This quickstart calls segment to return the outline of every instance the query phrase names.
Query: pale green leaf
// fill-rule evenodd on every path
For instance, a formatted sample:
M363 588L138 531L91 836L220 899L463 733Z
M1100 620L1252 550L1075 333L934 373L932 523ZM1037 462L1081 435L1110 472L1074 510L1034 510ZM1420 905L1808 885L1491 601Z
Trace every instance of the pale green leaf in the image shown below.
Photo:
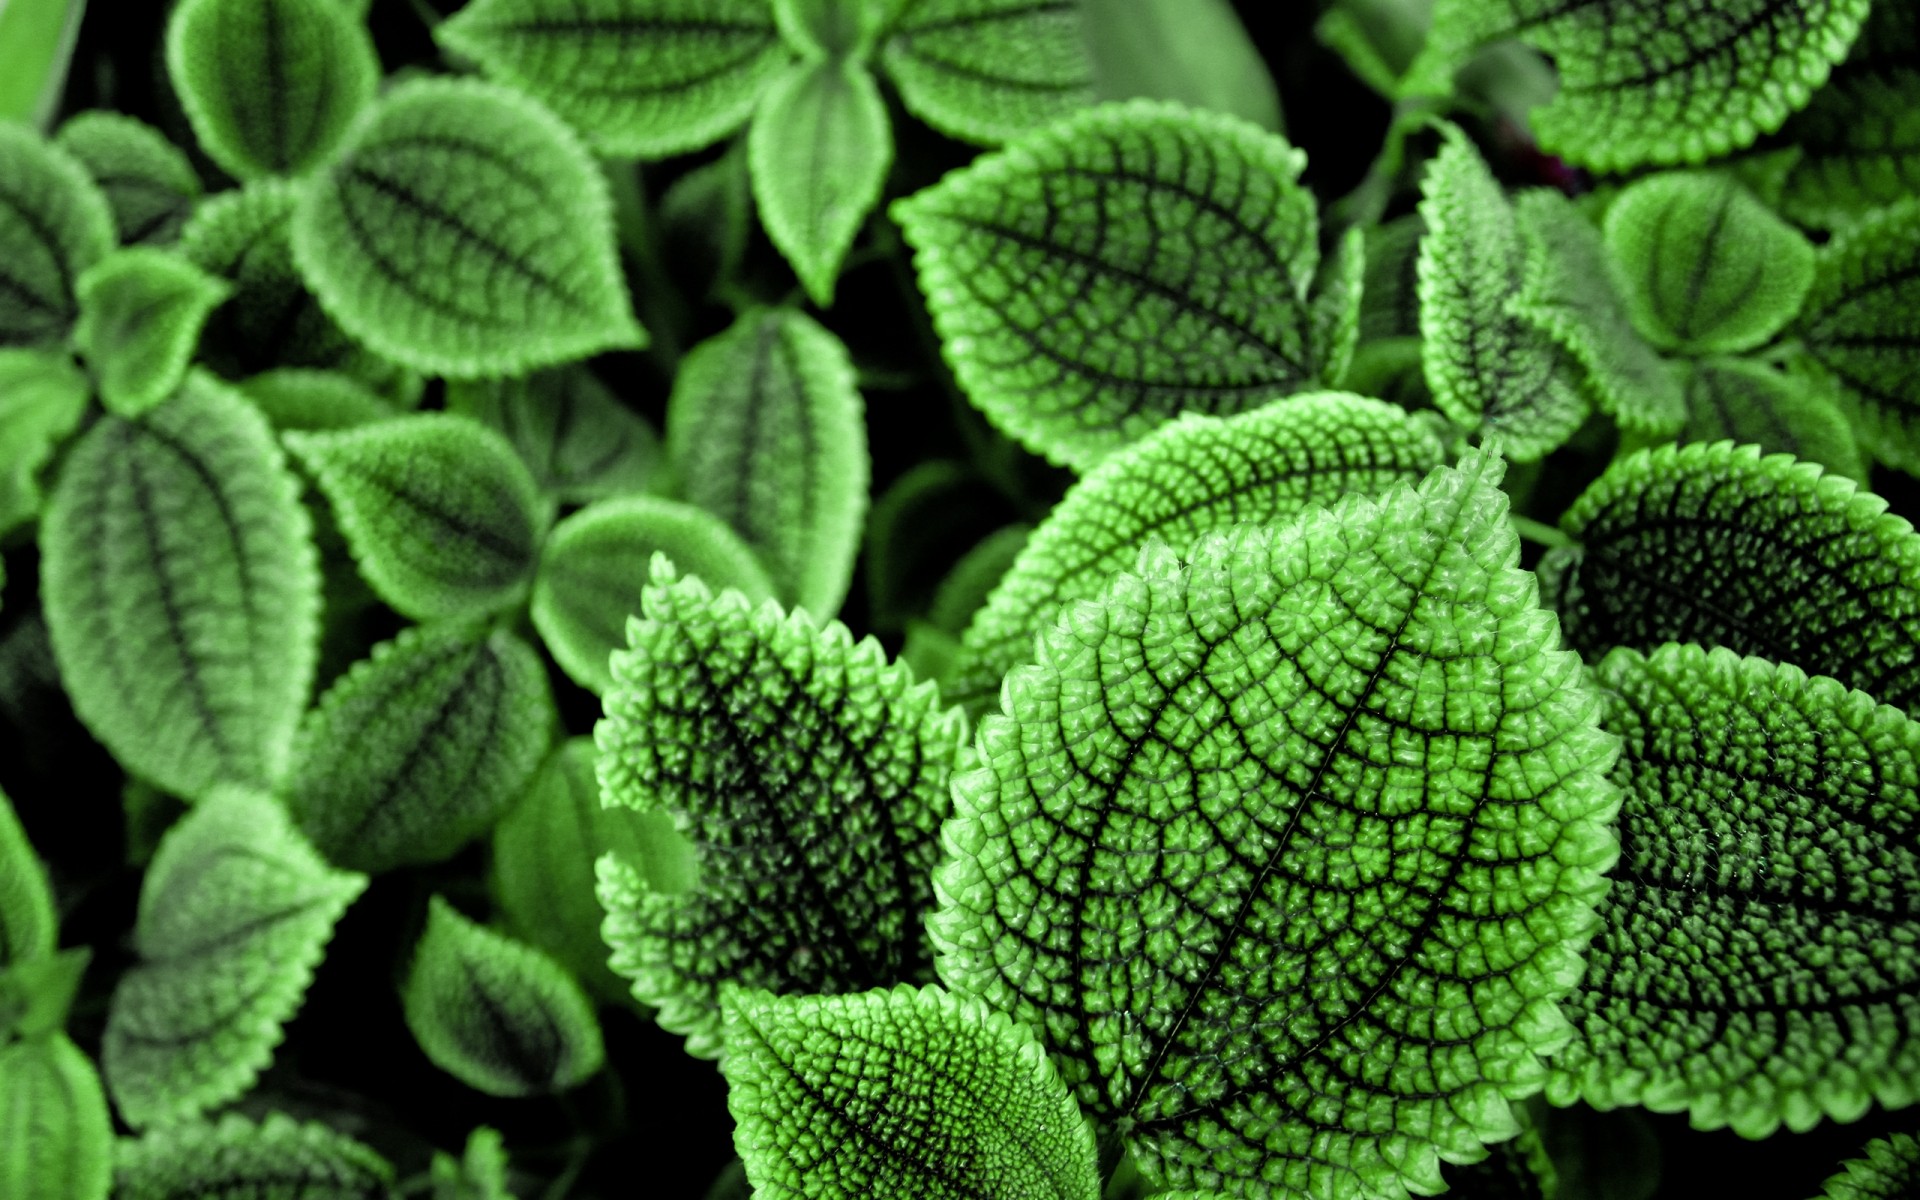
M1092 1132L1032 1032L981 1003L932 988L900 987L851 995L780 997L760 990L730 989L722 996L729 1053L723 1061L736 1146L757 1200L839 1200L856 1195L908 1200L972 1200L989 1195L1049 1200L1098 1200L1100 1190Z
M1277 88L1266 64L1229 0L1080 0L1097 100L1163 99L1234 115L1278 134L1285 131Z
M1321 264L1310 305L1309 341L1320 376L1330 385L1340 386L1353 362L1360 337L1366 270L1366 238L1363 230L1351 227L1334 246L1332 254Z
M370 1148L318 1123L297 1123L283 1114L271 1113L259 1124L231 1114L217 1122L191 1121L159 1127L136 1140L121 1141L115 1156L115 1200L202 1200L229 1195L254 1200L392 1200L393 1169Z
M315 669L320 584L309 517L298 501L298 485L262 416L231 389L196 371L172 398L135 421L108 415L76 442L63 467L41 525L42 597L60 676L80 718L126 768L185 798L196 800L220 781L266 788L281 775Z
M134 118L103 110L85 110L64 122L53 140L83 166L107 198L122 244L156 244L174 241L202 193L201 183L185 153L152 127Z
M863 61L871 55L874 40L884 22L898 5L896 0L771 0L771 6L781 35L789 46L807 58L838 58Z
M619 270L606 183L572 131L551 113L518 93L472 79L420 78L393 87L352 129L337 158L302 191L292 222L292 249L302 275L335 321L371 349L422 371L460 377L507 375L644 342Z
M71 336L74 346L86 360L96 380L101 399L109 411L128 418L139 417L176 391L194 354L203 327L212 311L230 296L232 286L180 256L161 249L142 246L115 251L80 276L76 288L81 313Z
M1868 1143L1862 1150L1863 1157L1844 1162L1840 1173L1827 1180L1820 1200L1904 1200L1920 1189L1920 1140L1908 1133L1895 1133Z
M376 422L395 416L393 408L361 382L340 372L288 367L264 372L241 382L238 387L278 431L317 431L345 429Z
M112 1181L113 1129L96 1067L64 1033L55 1032L0 1047L0 1195L10 1200L107 1200Z
M46 873L5 793L0 791L0 969L51 954L58 943L58 919ZM5 1038L5 1024L0 1021L0 1040Z
M59 105L85 7L85 0L10 0L0 7L0 121L20 119L45 127Z
M70 154L24 126L0 119L0 347L49 345L63 342L78 316L77 281L81 274L113 249L115 242L113 216L105 195Z
M366 886L366 876L330 868L292 826L280 804L265 796L228 788L198 805L165 835L143 880L132 943L140 961L122 976L111 1001L102 1050L103 1073L122 1119L136 1127L182 1120L226 1103L245 1092L271 1060L285 1024L298 1009L338 918Z
M436 1152L431 1169L435 1200L515 1200L506 1183L507 1158L501 1134L497 1130L484 1126L471 1131L463 1155L458 1161L444 1152Z
M981 723L981 769L958 777L932 925L942 979L1037 1029L1089 1115L1126 1141L1149 1184L1183 1196L1399 1196L1440 1190L1439 1161L1471 1159L1516 1130L1508 1102L1541 1088L1546 1054L1569 1035L1557 1003L1578 980L1603 872L1614 859L1614 741L1599 729L1600 704L1519 562L1496 459L1477 451L1453 468L1278 525L1245 524L1177 550L1154 544L1095 601L1071 606L1039 639L1036 662L1010 674L1000 714Z
M60 444L77 428L92 392L89 382L64 351L0 347L0 534L38 516L44 502L40 474Z
M661 454L658 434L585 367L571 366L518 379L458 382L448 385L447 408L500 430L515 447L548 496L566 502L583 502L647 490L654 484Z
M1857 481L1867 481L1867 467L1850 423L1837 405L1831 389L1810 378L1786 374L1758 362L1733 358L1708 358L1684 367L1687 421L1678 438L1683 443L1727 440L1760 446L1764 451L1789 453Z
M1045 125L1095 100L1095 86L1082 0L894 0L898 13L883 42L881 59L909 111L943 133L981 144L998 144Z

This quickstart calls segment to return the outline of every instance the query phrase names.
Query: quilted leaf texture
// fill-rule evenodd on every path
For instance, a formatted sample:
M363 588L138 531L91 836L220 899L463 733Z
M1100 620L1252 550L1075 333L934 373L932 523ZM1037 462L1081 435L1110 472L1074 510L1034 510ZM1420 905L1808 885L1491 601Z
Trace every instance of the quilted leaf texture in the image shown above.
M137 417L173 394L186 372L209 314L231 294L230 285L171 252L149 247L134 247L110 254L81 276L76 290L82 308L71 339L93 371L104 406L123 417Z
M662 458L658 433L586 368L571 366L514 379L458 382L448 387L448 409L497 429L513 444L545 493L558 501L580 503L647 490L653 483Z
M1092 108L947 176L940 184L894 204L947 359L972 401L1001 429L1037 453L1080 471L1184 411L1229 415L1314 386L1321 369L1314 359L1308 294L1319 262L1314 199L1297 181L1305 157L1279 137L1236 119L1162 103L1139 101Z
M965 1200L985 1196L1027 1197L1036 1200L1096 1200L1100 1193L1092 1133L1033 1033L977 1000L959 998L938 989L903 987L845 995L781 997L759 990L729 989L722 998L729 1052L723 1062L738 1151L760 1200L844 1200L881 1195L898 1200Z
M280 368L253 376L238 386L278 432L335 430L373 423L394 416L392 407L358 381L341 373L305 368Z
M136 420L106 416L77 441L65 462L41 525L42 597L60 678L81 718L123 765L175 794L194 800L223 782L266 788L283 772L316 665L320 581L309 519L298 500L298 486L264 420L240 394L197 371L172 398Z
M666 810L693 844L698 884L685 893L658 892L630 865L610 857L599 863L599 891L614 971L632 980L635 997L658 1007L661 1026L687 1037L688 1052L712 1058L721 1050L720 987L729 981L786 994L852 992L929 978L932 958L924 927L951 776L964 751L964 721L869 639L856 644L844 626L709 588L658 560L626 651L613 656L614 689L605 697L606 716L596 729L603 802L645 811Z
M546 109L514 91L472 79L422 78L397 85L355 124L336 158L302 190L292 225L293 252L302 275L328 311L348 332L374 350L423 372L459 377L512 375L644 341L619 272L606 183L572 131Z
M1842 1171L1827 1181L1820 1200L1898 1200L1912 1195L1920 1185L1920 1140L1908 1133L1895 1133L1868 1143L1861 1157L1842 1164Z
M64 121L53 141L82 165L107 199L121 244L167 244L176 239L202 193L202 185L185 153L152 126L123 114L89 109Z
M106 197L74 157L19 123L0 121L0 347L49 345L63 342L78 316L77 282L80 275L115 246L114 219Z
M122 1142L114 1153L116 1197L120 1200L203 1200L207 1196L242 1195L251 1200L392 1200L393 1168L372 1149L319 1123L300 1123L275 1112L258 1123L230 1114L217 1122L189 1121L158 1127L139 1138Z
M901 0L882 45L882 60L909 111L945 134L993 146L1050 123L1095 100L1095 82L1087 48L1086 15L1079 0Z
M113 1128L98 1074L91 1060L62 1032L55 1031L0 1047L0 1194L12 1200L107 1200L112 1180Z
M8 798L0 791L0 971L16 963L52 954L57 944L58 920L45 870L28 839Z
M1519 562L1496 459L1477 451L1452 468L1277 525L1246 524L1175 550L1153 545L1095 601L1072 606L1040 637L1036 661L1008 677L1002 710L980 726L981 768L958 778L932 927L942 980L1036 1028L1084 1109L1128 1145L1149 1185L1182 1196L1396 1196L1441 1189L1440 1158L1469 1162L1516 1129L1508 1102L1541 1089L1543 1062L1570 1034L1557 1003L1578 981L1604 871L1614 860L1614 740L1599 729L1600 704Z
M38 516L45 501L41 474L56 450L78 426L92 394L91 383L66 351L0 347L0 466L0 534Z
M1803 460L1818 463L1836 473L1864 483L1868 470L1852 426L1837 404L1833 388L1803 374L1785 374L1762 363L1737 358L1715 357L1692 362L1684 368L1687 420L1678 438L1683 443L1727 440L1757 445L1769 453L1789 453Z
M279 804L265 796L232 788L201 803L165 835L144 878L133 938L139 962L122 976L112 998L102 1050L103 1071L120 1116L135 1128L183 1120L224 1104L245 1092L270 1061L285 1024L297 1010L337 920L368 882L364 875L330 868L293 827Z
M1830 229L1842 228L1920 190L1920 64L1920 26L1910 5L1876 3L1851 52L1805 110L1791 119L1782 135L1799 152L1787 176L1780 204L1783 213L1799 223Z

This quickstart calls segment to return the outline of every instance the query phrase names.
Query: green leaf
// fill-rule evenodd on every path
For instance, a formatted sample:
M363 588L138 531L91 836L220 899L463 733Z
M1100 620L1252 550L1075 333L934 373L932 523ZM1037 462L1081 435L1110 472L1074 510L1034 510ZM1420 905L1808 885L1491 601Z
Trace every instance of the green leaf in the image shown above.
M71 154L21 125L0 120L0 347L49 345L64 341L78 315L77 277L112 250L115 244L113 217L106 198Z
M530 473L503 436L472 421L444 414L421 414L396 418L346 430L287 434L286 443L313 475L330 502L365 579L388 605L417 620L482 614L520 603L533 574L548 513Z
M1693 642L1799 666L1904 708L1920 700L1920 663L1912 649L1920 634L1920 538L1907 521L1887 512L1886 501L1815 465L1723 442L1643 451L1618 460L1570 509L1560 524L1578 545L1550 551L1540 566L1542 588L1559 612L1568 644L1594 662L1616 645L1649 651L1667 641Z
M751 125L748 142L751 182L762 221L774 245L784 254L816 305L831 307L840 268L857 234L880 197L894 148L884 100L871 73L857 60L824 58L795 64L770 84Z
M214 162L241 181L269 174L297 175L321 164L336 150L355 116L373 100L380 81L381 67L367 28L336 0L182 0L168 19L165 48L167 73L201 147Z
M0 1194L11 1200L107 1200L112 1180L113 1128L95 1066L64 1033L56 1032L0 1047Z
M152 127L134 118L103 110L87 110L65 121L54 138L56 144L81 164L107 198L121 244L161 244L175 240L202 193L201 183L185 153Z
M554 716L544 670L535 651L514 634L450 623L408 629L378 647L331 686L303 722L285 799L292 816L319 850L336 863L371 873L445 859L490 828L519 797L544 754Z
M1314 361L1319 364L1320 376L1331 384L1341 384L1352 364L1358 346L1365 278L1365 234L1360 228L1349 228L1334 246L1332 253L1320 266L1310 306L1309 338Z
M61 443L77 428L91 394L90 383L65 352L0 347L0 534L38 516L44 502L39 475Z
M1076 601L1096 599L1115 574L1131 567L1150 540L1184 547L1203 534L1243 521L1279 521L1352 492L1378 495L1397 483L1416 481L1442 462L1441 447L1432 432L1385 403L1339 393L1324 393L1290 400L1225 420L1187 417L1099 464L1050 512L965 632L962 648L943 690L950 701L977 713L998 700L1005 674L1033 657L1036 636Z
M0 8L0 98L0 121L25 120L43 128L60 104L77 35L85 9L85 0L11 0Z
M789 47L807 58L839 58L863 60L870 56L875 38L882 24L897 6L896 0L771 0L771 6L781 35Z
M762 92L792 56L782 44L769 0L599 0L584 6L576 0L474 0L435 30L442 47L477 61L482 70L542 101L584 134L597 150L617 156L664 157L698 149L722 138L746 122Z
M1005 432L1054 462L1083 469L1185 410L1228 416L1314 384L1307 297L1319 260L1314 199L1297 181L1305 157L1277 137L1229 117L1138 100L1095 108L970 165L892 208L916 254L920 283L950 364L973 402Z
M345 429L378 422L394 415L393 408L359 381L341 373L305 368L280 368L251 377L240 384L239 388L277 431L323 431Z
M172 398L135 421L108 415L78 440L67 459L41 524L42 598L60 677L81 719L124 767L185 798L198 799L220 782L266 787L280 777L315 669L320 585L309 517L298 501L298 486L265 422L241 395L196 372Z
M663 552L682 573L699 577L715 590L738 589L754 604L776 595L766 571L752 551L722 520L703 510L655 497L637 496L598 502L572 515L556 526L543 551L531 603L532 620L553 657L574 681L598 695L614 686L608 656L627 645L627 621L639 610L652 556Z
M1709 7L1636 0L1502 0L1436 0L1430 39L1400 88L1403 95L1447 94L1449 75L1475 48L1513 36L1555 61L1560 87L1550 103L1531 112L1531 125L1543 149L1601 172L1652 164L1698 163L1751 144L1760 134L1773 132L1814 93L1853 41L1868 10L1868 0L1721 0Z
M58 919L46 873L5 793L0 791L0 969L51 954L58 943ZM0 1038L4 1038L5 1024L0 1022Z
M0 1043L10 1035L25 1038L61 1031L66 1027L92 954L88 947L75 948L25 958L0 971Z
M996 145L1048 124L1095 100L1095 90L1082 0L894 0L899 13L883 41L882 60L909 111L943 133L980 144Z
M1245 524L1178 550L1154 544L1094 602L1072 606L1039 639L1036 661L1008 677L1002 708L980 726L981 769L957 778L933 930L942 980L1038 1029L1084 1109L1126 1140L1148 1182L1184 1197L1340 1194L1392 1197L1440 1190L1439 1159L1470 1160L1516 1129L1507 1103L1541 1088L1542 1062L1569 1034L1557 1002L1577 982L1603 872L1614 858L1613 740L1598 728L1600 705L1519 563L1496 458L1476 451L1455 468L1277 526Z
M163 839L144 878L132 941L140 962L122 975L109 1007L101 1064L121 1118L136 1127L182 1120L226 1103L248 1090L282 1038L282 1027L297 1010L339 917L367 885L365 875L331 869L294 829L280 805L265 796L228 788L193 808Z
M1795 155L1778 202L1782 212L1799 223L1830 229L1840 228L1920 190L1920 24L1911 5L1875 3L1851 52L1805 110L1788 122L1781 134Z
M460 1161L442 1152L436 1152L431 1169L435 1200L515 1200L506 1183L507 1161L502 1136L497 1130L485 1126L472 1130Z
M1913 934L1920 925L1920 726L1862 693L1792 667L1691 645L1666 645L1647 658L1627 649L1609 654L1596 673L1607 700L1606 727L1623 741L1614 780L1622 789L1620 865L1599 909L1602 921L1581 986L1563 1006L1579 1035L1553 1059L1547 1094L1553 1103L1689 1111L1694 1128L1729 1127L1747 1139L1808 1129L1823 1117L1856 1121L1875 1100L1892 1110L1920 1100L1920 961Z
M1760 446L1764 451L1789 453L1857 481L1867 481L1867 467L1848 420L1835 403L1830 389L1813 380L1787 375L1758 362L1734 358L1712 358L1695 361L1685 368L1687 421L1678 438L1682 443L1727 440Z
M984 538L959 559L935 591L926 616L928 624L957 638L986 604L996 588L1019 559L1034 530L1025 524L1013 524L995 531Z
M491 1095L513 1097L551 1094L572 1088L598 1072L604 1060L602 1037L591 1003L575 981L546 954L469 921L436 895L402 994L407 1023L425 1054L439 1067L471 1087Z
M1217 0L1081 0L1095 92L1098 100L1163 99L1234 115L1276 133L1285 133L1277 87L1231 3Z
M781 599L825 619L839 610L850 581L864 519L870 467L863 405L847 350L837 337L809 318L791 309L762 309L747 314L687 355L675 380L666 420L667 449L683 499L721 517L762 559Z
M1382 95L1392 97L1399 93L1401 79L1416 57L1428 34L1435 0L1334 0L1315 24L1315 37L1343 59L1356 78Z
M1703 172L1669 172L1646 178L1626 188L1608 207L1605 223L1606 244L1630 319L1641 334L1661 348L1691 354L1736 352L1760 346L1787 325L1798 312L1814 276L1814 250L1807 241L1728 175Z
M1526 253L1516 214L1478 150L1456 126L1445 126L1443 145L1424 173L1419 213L1426 230L1419 243L1417 273L1425 377L1440 411L1462 428L1501 438L1504 451L1522 462L1538 460L1565 442L1586 419L1589 409L1574 357L1553 338L1521 316Z
M1425 395L1419 318L1418 267L1420 241L1426 229L1416 212L1364 230L1365 258L1357 345L1354 357L1343 377L1342 387L1367 395L1393 399L1401 386L1412 385Z
M1910 473L1920 474L1920 335L1912 318L1920 299L1920 199L1909 199L1838 235L1819 251L1814 279L1795 330L1813 366L1836 382L1861 431L1861 442L1875 459Z
M988 1196L1098 1200L1100 1190L1092 1132L1031 1031L981 1003L932 988L900 987L851 995L781 997L759 990L729 989L722 999L729 1052L723 1062L736 1147L759 1200L822 1200L858 1194L912 1200L968 1200Z
M86 359L108 410L126 418L138 417L169 397L180 386L209 314L231 294L230 285L174 253L151 247L135 247L113 252L81 276L76 287L81 313L72 335L73 344Z
M116 1200L204 1200L211 1196L244 1196L251 1200L391 1200L393 1170L380 1156L362 1144L317 1123L296 1123L283 1114L271 1113L258 1125L237 1115L227 1115L217 1123L193 1121L161 1126L140 1138L121 1142L115 1157Z
M845 627L710 588L658 562L638 620L630 626L631 649L613 657L615 683L596 733L603 801L645 811L666 810L694 845L699 884L687 894L657 892L632 865L607 857L598 868L613 970L633 980L635 997L659 1007L660 1025L688 1037L688 1052L710 1058L720 1050L719 987L731 981L784 993L857 991L928 977L932 959L922 920L932 901L932 870L940 857L938 826L947 813L949 777L965 751L964 721L869 639L856 645Z
M1868 1143L1863 1149L1863 1157L1847 1161L1840 1173L1827 1180L1822 1195L1823 1200L1895 1200L1912 1195L1916 1187L1920 1187L1920 1140L1907 1133L1894 1133Z
M552 955L598 997L610 1002L631 1001L628 986L608 968L609 948L600 933L605 914L596 897L596 862L609 853L640 875L652 893L673 894L689 891L696 882L691 844L676 830L671 815L660 809L638 812L622 805L602 806L592 739L582 737L565 742L548 757L516 806L494 827L492 893L509 931Z
M558 501L582 503L623 494L646 491L653 485L661 455L658 434L590 371L577 365L515 379L449 383L447 408L501 431L523 458L543 491Z
M338 157L301 192L292 227L293 253L302 275L332 317L370 349L427 373L461 377L516 374L607 350L645 344L619 272L607 186L573 133L548 111L515 92L476 80L420 78L395 86L351 130Z

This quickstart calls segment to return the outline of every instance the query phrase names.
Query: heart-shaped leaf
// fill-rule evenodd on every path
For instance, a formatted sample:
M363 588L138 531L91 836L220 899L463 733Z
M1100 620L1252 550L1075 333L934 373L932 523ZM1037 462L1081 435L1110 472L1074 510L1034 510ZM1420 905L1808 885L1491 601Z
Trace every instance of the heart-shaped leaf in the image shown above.
M53 1032L8 1045L0 1044L0 1194L11 1200L107 1200L112 1181L113 1127L97 1071L90 1059L62 1032Z
M72 335L73 344L88 361L106 409L124 417L137 417L173 394L186 372L209 314L230 295L231 286L176 254L150 247L136 247L113 252L82 275L76 287L81 313Z
M185 153L154 128L134 118L103 110L88 110L65 121L53 140L85 168L108 201L121 244L159 244L176 239L202 193L201 183Z
M210 1195L240 1195L270 1200L392 1200L393 1168L367 1146L317 1123L300 1123L274 1112L258 1124L237 1115L226 1115L217 1123L190 1121L160 1126L137 1139L121 1142L114 1153L116 1200L199 1200Z
M0 347L48 345L63 342L78 316L77 281L80 275L115 247L114 219L106 198L74 157L18 123L0 121Z
M896 0L897 16L887 31L882 59L910 112L945 134L992 146L1043 126L1095 100L1095 82L1081 0Z

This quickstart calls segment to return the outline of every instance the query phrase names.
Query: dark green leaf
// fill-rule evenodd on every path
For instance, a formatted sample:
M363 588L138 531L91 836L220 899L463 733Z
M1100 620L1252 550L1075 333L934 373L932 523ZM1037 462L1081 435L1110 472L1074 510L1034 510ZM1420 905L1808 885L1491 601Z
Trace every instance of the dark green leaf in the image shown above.
M9 1035L29 1038L66 1029L92 953L88 947L77 947L24 959L0 970L0 1043Z
M1836 405L1831 389L1807 378L1787 375L1763 364L1744 359L1709 358L1684 367L1687 421L1678 439L1682 442L1708 442L1730 439L1738 443L1759 445L1764 451L1790 453L1800 459L1821 464L1833 472L1864 483L1868 470L1848 419Z
M1801 223L1832 229L1844 226L1920 191L1920 21L1913 6L1887 0L1874 4L1864 28L1848 56L1804 111L1791 120L1781 133L1794 155L1779 202L1783 213Z
M38 516L44 502L39 475L58 447L78 425L91 395L90 383L65 351L0 348L0 534Z
M57 945L58 920L45 871L4 792L0 792L0 969L51 954ZM0 1041L5 1039L6 1025L0 1021Z
M191 1121L159 1127L139 1139L121 1142L115 1157L116 1200L206 1200L231 1196L249 1200L391 1200L392 1167L366 1146L317 1123L297 1124L285 1115L272 1113L260 1125L231 1114L214 1123Z
M202 193L201 183L185 153L149 125L119 113L91 109L68 119L59 129L54 142L75 158L94 180L108 200L122 244L169 243L177 237Z
M1826 1182L1822 1200L1904 1200L1920 1189L1920 1141L1908 1133L1895 1133L1868 1143L1863 1150L1863 1157L1845 1162L1842 1171Z
M10 1200L106 1200L112 1180L113 1128L95 1066L64 1033L55 1032L0 1047L0 1195Z
M516 379L452 383L448 388L448 408L500 430L515 447L547 495L564 502L584 502L646 490L653 485L661 454L657 433L585 367L573 366Z
M1314 27L1317 38L1342 57L1356 78L1386 97L1398 94L1401 79L1418 54L1429 31L1434 0L1333 0Z
M780 33L789 46L808 58L838 58L862 61L871 55L874 40L883 22L897 6L896 0L770 0Z
M305 368L281 368L256 375L242 382L238 387L278 431L319 431L345 429L376 422L394 416L391 406L357 380L342 373Z
M0 120L0 347L45 345L63 342L78 315L77 282L79 275L111 251L115 244L113 217L105 196L73 156L21 125Z
M1034 531L1026 524L1013 524L1002 528L984 538L959 559L937 588L927 611L927 623L957 638L986 603L997 586L1019 559Z
M184 377L209 314L231 294L231 285L174 253L151 247L135 247L113 252L81 276L76 287L81 312L72 334L73 345L86 359L107 410L126 418L138 417L173 394Z
M1095 90L1081 0L894 0L899 13L884 42L882 60L909 111L945 134L984 144L997 144L1045 125L1094 100Z

